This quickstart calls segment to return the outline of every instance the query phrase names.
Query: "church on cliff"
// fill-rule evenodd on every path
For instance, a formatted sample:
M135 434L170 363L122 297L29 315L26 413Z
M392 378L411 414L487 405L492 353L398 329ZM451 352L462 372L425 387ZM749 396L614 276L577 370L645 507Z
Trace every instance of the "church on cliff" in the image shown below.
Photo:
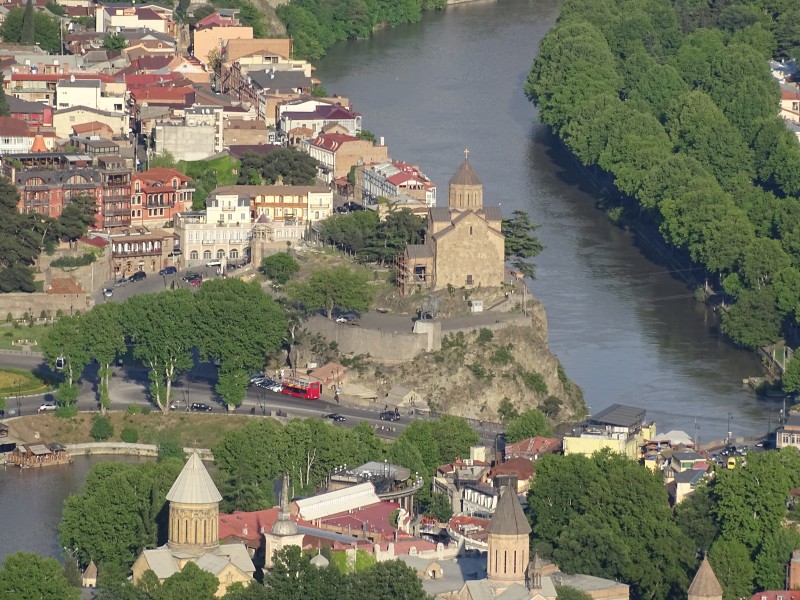
M397 282L402 295L406 295L420 289L436 291L452 287L457 288L500 287L504 281L505 269L505 239L501 231L500 206L484 206L482 182L468 159L469 151L465 150L464 161L449 181L448 207L433 207L429 209L424 244L409 244L398 260Z

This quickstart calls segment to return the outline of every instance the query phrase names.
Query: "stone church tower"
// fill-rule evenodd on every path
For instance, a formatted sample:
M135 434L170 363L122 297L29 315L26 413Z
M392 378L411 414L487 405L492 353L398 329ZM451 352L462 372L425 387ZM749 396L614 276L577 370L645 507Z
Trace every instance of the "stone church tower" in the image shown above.
M219 546L218 524L219 518L219 503L222 499L220 494L197 453L192 453L180 474L167 494L166 498L169 502L169 522L168 545L170 550L199 555Z
M288 475L284 475L280 499L280 504L278 517L270 532L265 534L265 567L272 568L273 564L273 553L285 547L294 545L302 548L304 534L298 532L296 523L292 520L289 504L289 479Z
M449 182L449 209L464 210L468 209L477 210L483 208L483 188L482 183L475 170L468 160L469 150L464 150L465 160L451 178Z
M529 559L529 537L531 529L513 489L504 486L501 491L500 498L487 530L488 536L487 575L490 584L497 587L506 587L515 583L525 586Z
M722 600L723 592L722 588L706 556L702 562L688 590L688 600Z

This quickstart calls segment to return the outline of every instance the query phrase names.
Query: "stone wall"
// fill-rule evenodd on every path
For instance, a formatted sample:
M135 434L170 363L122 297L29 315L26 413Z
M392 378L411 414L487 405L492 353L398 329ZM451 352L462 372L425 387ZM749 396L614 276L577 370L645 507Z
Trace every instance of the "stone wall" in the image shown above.
M159 154L169 152L176 161L182 160L191 161L208 159L217 152L215 145L216 128L210 126L192 126L194 127L176 125L168 126L159 124L156 128L156 145Z
M95 305L93 299L88 294L57 294L35 293L23 293L8 293L0 295L0 318L5 319L9 312L15 318L21 318L30 311L37 319L43 310L53 317L60 308L66 316L77 310L85 312Z
M67 452L70 456L89 455L131 455L145 457L156 457L158 454L158 446L149 444L126 443L120 442L101 442L97 443L66 444ZM213 453L209 449L191 448L184 448L184 452L188 454L192 452L197 452L202 461L214 461Z
M492 287L502 287L504 276L504 238L497 232L491 229L487 221L475 214L469 214L435 238L434 290L446 289L449 284L456 288Z

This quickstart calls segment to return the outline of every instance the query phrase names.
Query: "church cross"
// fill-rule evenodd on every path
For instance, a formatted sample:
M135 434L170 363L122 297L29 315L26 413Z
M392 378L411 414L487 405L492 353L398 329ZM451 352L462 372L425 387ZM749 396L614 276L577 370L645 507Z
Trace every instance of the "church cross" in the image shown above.
M466 147L464 151L465 161L468 160L469 151L468 147L467 149Z

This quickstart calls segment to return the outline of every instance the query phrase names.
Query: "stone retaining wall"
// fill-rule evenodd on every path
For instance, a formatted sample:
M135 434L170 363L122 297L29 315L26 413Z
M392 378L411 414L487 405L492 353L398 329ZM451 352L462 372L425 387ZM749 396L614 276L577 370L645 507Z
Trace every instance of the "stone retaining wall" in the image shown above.
M145 457L157 457L158 453L158 445L117 442L101 442L98 443L66 444L67 452L70 456L89 455L129 455ZM213 461L214 457L210 449L190 448L184 448L185 453L197 452L202 460L207 461Z

